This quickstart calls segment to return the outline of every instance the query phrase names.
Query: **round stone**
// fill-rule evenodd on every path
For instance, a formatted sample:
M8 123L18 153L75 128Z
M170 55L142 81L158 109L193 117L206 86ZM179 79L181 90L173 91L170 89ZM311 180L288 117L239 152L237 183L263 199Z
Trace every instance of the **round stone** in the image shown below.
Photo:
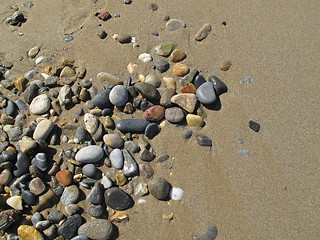
M50 109L50 101L49 97L45 94L41 94L33 99L30 105L30 112L34 114L38 115L42 114L46 112Z
M56 178L62 185L67 186L71 184L72 182L72 178L73 178L72 174L69 170L63 169L65 170L61 170L55 174Z
M160 45L156 47L155 46L155 51L158 55L167 57L168 56L169 56L174 46L172 45L174 44L164 44Z
M178 123L183 121L185 117L184 113L182 109L178 107L173 107L171 108L167 108L165 111L165 117L169 122L174 123Z
M54 209L54 211L53 209L47 217L47 221L48 220L52 222L57 224L58 223L65 217L61 212L56 209Z
M27 136L24 136L21 141L20 144L20 150L25 153L29 153L30 152L37 147L37 145L36 141L31 138Z
M132 141L126 141L124 144L124 148L126 149L131 153L135 153L139 151L139 146L135 143Z
M143 53L139 55L138 59L141 60L141 61L146 63L147 62L151 62L153 60L152 56L148 53Z
M193 133L191 129L187 129L182 132L182 136L184 139L188 139L191 138L191 137Z
M32 205L34 205L36 203L37 197L31 192L27 190L26 190L22 192L21 196L26 203Z
M112 89L109 95L109 99L112 104L116 106L121 106L125 105L128 100L128 92L126 88L122 85L118 85L113 88Z
M36 177L31 180L29 184L29 188L30 192L31 192L36 195L40 195L45 192L46 188L45 184L43 182L40 178Z
M160 129L159 130L158 124L155 123L151 123L146 127L145 132L145 136L146 136L150 139L152 139L159 133Z
M116 133L117 134L106 134L103 136L103 140L106 145L111 147L112 148L122 148L123 144L123 140L120 135Z
M144 112L143 116L145 120L153 122L157 122L163 119L165 113L165 109L161 106L160 105L156 105L149 108Z
M119 34L117 38L118 42L122 44L129 43L131 42L132 38L133 37L129 34Z
M51 120L47 119L42 119L37 125L33 134L33 138L36 140L41 140L39 139L46 140L47 138L50 134L54 127L54 123Z
M173 68L172 73L176 76L186 76L184 75L188 74L189 70L188 66L184 64L180 63L176 63Z
M186 56L186 55L183 51L179 49L175 49L171 54L169 57L169 60L172 62L178 62L183 60Z
M200 116L192 114L187 114L186 119L187 123L189 127L202 127L204 123L203 119Z
M79 150L75 156L75 160L81 163L93 163L97 162L103 158L104 154L104 153L103 149L99 146L95 145L90 145L92 146L87 146Z
M159 60L156 65L156 69L161 73L162 73L166 72L169 68L170 67L169 63L165 60Z
M68 205L74 203L78 200L80 193L80 192L79 188L75 185L72 185L65 188L61 197L61 201L64 205Z
M174 31L185 28L186 26L186 24L182 21L178 19L171 19L171 20L167 22L166 27L169 31Z
M222 71L226 71L231 67L232 63L229 61L225 61L221 63L220 68Z
M169 183L165 179L161 178L155 178L151 180L148 185L150 193L156 198L160 200L162 200L166 199L169 195L170 189L171 187Z
M96 179L95 178L97 177L97 173L98 171L96 167L92 164L85 164L87 165L83 166L82 170L83 174L90 178Z
M112 104L109 99L110 90L105 90L99 93L94 97L92 101L95 106L101 109L109 108L112 107Z
M145 82L152 85L157 88L160 87L161 83L161 79L157 76L153 74L150 74L146 76Z
M90 113L86 113L84 116L84 121L86 129L90 134L94 134L98 128L99 125L99 121L98 120L94 115Z
M199 101L203 104L211 104L215 102L217 98L216 95L213 84L212 82L205 82L197 89L196 94L197 97Z
M206 146L211 147L212 145L212 140L208 137L203 135L199 135L198 137L197 135L197 142L198 142L200 146Z
M130 195L129 195L125 192L119 188L115 187L111 188L110 188L105 191L105 203L112 208L118 210L124 210L132 206L133 204L133 200Z
M109 158L111 162L112 166L118 169L122 169L123 167L124 159L123 154L120 149L117 148L113 150L112 151L109 156Z
M110 239L112 235L113 231L113 226L108 220L102 219L96 219L96 220L88 222L80 226L79 230L78 228L78 233L79 235L83 235L91 239Z
M174 200L181 200L183 196L183 190L180 188L172 187L170 191L170 198Z

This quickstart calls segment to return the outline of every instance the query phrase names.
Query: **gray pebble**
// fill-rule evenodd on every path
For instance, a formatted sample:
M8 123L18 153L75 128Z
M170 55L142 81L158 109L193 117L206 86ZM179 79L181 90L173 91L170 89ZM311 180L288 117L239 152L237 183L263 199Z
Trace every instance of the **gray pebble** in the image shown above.
M200 146L206 146L211 147L212 145L212 140L208 137L203 135L199 135L198 137L197 135L197 142L198 142Z
M80 194L79 188L75 185L72 185L65 188L61 197L61 201L64 205L68 205L72 203L76 203Z
M123 167L124 159L123 154L120 149L117 148L113 150L112 151L109 156L109 158L111 162L112 166L118 169L122 169Z
M170 193L171 186L165 179L161 178L154 178L148 183L148 187L151 194L152 195L156 198L160 200L164 200L165 199L169 196L169 191Z
M164 60L159 60L157 63L156 68L160 73L164 73L165 72L169 69L170 65L169 65L168 61Z
M211 104L215 102L217 98L216 95L213 84L212 82L205 82L196 90L196 94L199 101L203 104Z
M66 36L65 38L64 36L64 41L69 42L73 40L75 38L72 36Z
M88 215L89 215L95 218L99 218L102 217L102 216L104 212L102 205L93 205L89 207L88 211Z
M109 99L112 104L116 106L121 106L125 105L128 100L128 92L126 88L122 85L116 85L110 92Z
M97 176L98 171L96 167L92 164L85 164L87 165L83 166L82 170L83 174L87 176L87 177L94 178L94 179L98 177Z
M104 191L103 185L99 182L96 182L94 185L94 186L90 192L87 196L87 198L86 198L89 203L99 205L103 203L104 195L103 197Z
M159 36L159 34L157 30L152 30L151 33L151 35L158 36Z
M193 133L191 129L187 129L182 132L182 136L184 139L188 139L191 138L191 137Z
M136 162L129 152L125 149L123 151L124 161L123 172L126 177L130 177L137 176L139 174L139 170L138 166Z
M59 228L58 230L58 234L62 236L66 239L70 239L75 236L77 235L78 228L81 226L82 222L82 218L79 214L75 214L67 219Z
M63 214L59 211L55 209L54 210L53 209L47 217L47 221L48 220L56 224L57 224L65 217L64 214Z

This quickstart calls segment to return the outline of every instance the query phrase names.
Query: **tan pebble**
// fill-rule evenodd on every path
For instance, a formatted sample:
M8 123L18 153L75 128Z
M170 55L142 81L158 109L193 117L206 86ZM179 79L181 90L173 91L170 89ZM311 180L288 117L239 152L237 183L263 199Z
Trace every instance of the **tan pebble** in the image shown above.
M51 66L47 66L44 68L44 72L48 74L51 72L52 68Z
M20 239L27 240L44 240L44 238L42 234L33 226L26 225L22 225L18 227L17 232Z
M183 93L175 95L171 98L171 102L176 104L178 105L190 113L192 113L194 110L196 106L197 102L197 98L195 94L187 93Z
M110 222L120 222L125 220L129 220L129 216L126 212L122 211L118 211L120 212L117 212L110 217Z
M171 214L162 214L162 218L166 220L172 220L174 216L173 213L169 213Z
M39 52L40 51L39 47L35 47L31 48L28 52L28 56L31 58L34 58Z
M145 82L145 76L143 74L139 74L139 76L138 77L140 82Z
M185 76L189 71L189 69L187 65L180 63L176 63L173 68L173 69L172 73L177 76Z
M168 124L168 119L167 121L166 119L162 121L159 125L160 128L165 128Z
M111 37L116 40L117 40L117 39L119 35L120 34L115 34Z
M123 140L119 134L115 133L116 134L106 134L103 136L103 140L106 145L111 147L114 148L121 148L123 145Z
M183 51L179 49L175 49L171 54L169 57L169 60L172 62L178 62L183 60L186 56L186 55Z
M9 198L8 198L6 202L7 204L8 205L14 209L17 210L23 210L22 201L22 197L20 196L13 196Z
M188 114L186 117L186 119L188 126L193 127L202 127L204 123L203 120L200 116L192 114Z
M18 91L23 92L26 88L28 81L29 80L24 77L22 77L18 78L17 80L15 80L14 84Z
M60 63L62 67L68 66L71 67L74 65L75 61L74 59L66 58L61 60L60 59Z
M62 70L60 74L60 78L70 78L75 76L76 72L71 67L67 66L65 66Z
M231 67L232 63L229 61L224 61L223 63L222 61L220 68L222 71L226 71Z
M168 89L169 88L176 89L176 84L175 80L171 77L163 77L163 79Z
M130 74L136 74L138 69L137 70L138 66L137 64L134 64L130 62L127 66L127 69Z
M117 173L116 176L116 181L118 186L122 186L126 184L127 183L127 179L125 175L124 176L123 172L119 172L121 173Z
M190 83L185 86L181 86L180 91L183 93L191 93L196 94L196 90L195 86L191 83Z
M106 116L104 119L104 123L103 121L105 127L108 128L114 128L115 126L115 124L113 120L110 116Z

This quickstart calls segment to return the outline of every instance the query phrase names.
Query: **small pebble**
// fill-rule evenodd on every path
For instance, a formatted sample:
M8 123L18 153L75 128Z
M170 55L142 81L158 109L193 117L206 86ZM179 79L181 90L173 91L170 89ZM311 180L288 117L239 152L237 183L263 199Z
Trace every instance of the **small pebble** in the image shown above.
M73 40L75 38L72 36L66 36L65 38L64 36L64 41L69 42Z
M260 128L260 124L256 122L250 120L249 123L249 128L256 132L259 132Z
M197 142L198 142L200 146L206 146L211 147L212 145L212 140L208 137L203 135L199 135L198 137L197 135Z
M103 30L102 30L97 33L99 34L97 34L100 39L105 39L107 37L107 33Z
M170 185L165 179L161 178L153 178L148 184L149 192L150 190L151 195L160 200L164 200L165 199L169 196L170 190Z
M157 30L152 30L151 33L151 35L158 36L159 36L159 34Z
M186 25L183 21L176 19L172 19L168 21L166 25L166 28L170 31L174 31L185 28L186 26Z
M170 191L170 198L173 200L181 200L183 196L183 190L180 188L172 187Z
M153 60L152 56L148 53L143 53L139 55L138 59L145 63L150 62Z
M221 63L220 68L222 71L226 71L231 67L232 63L229 61L225 61Z

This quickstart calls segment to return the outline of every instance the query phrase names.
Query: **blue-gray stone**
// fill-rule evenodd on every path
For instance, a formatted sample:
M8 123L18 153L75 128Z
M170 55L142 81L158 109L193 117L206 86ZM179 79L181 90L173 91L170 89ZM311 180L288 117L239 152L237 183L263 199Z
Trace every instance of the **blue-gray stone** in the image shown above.
M80 227L82 223L82 219L80 215L79 214L75 214L67 219L66 222L64 222L58 230L58 234L68 240L72 238L77 235L78 228Z
M42 216L39 212L35 212L31 218L31 223L32 221L33 226L37 226L35 225L44 218Z
M117 187L113 187L106 190L104 196L105 194L105 203L112 208L118 210L124 210L132 206L134 202L130 195L129 195L121 189Z
M88 215L92 216L93 217L98 218L102 216L104 212L102 205L93 205L89 207L88 211Z
M61 212L56 209L54 209L54 210L50 212L51 213L47 216L47 220L48 220L56 224L57 224L64 218L64 214L61 213Z
M113 106L109 99L110 90L105 90L99 93L94 97L92 101L94 105L95 106L101 109L110 108L114 107Z
M6 150L2 152L2 157L4 162L10 161L11 162L15 161L17 156L15 152L10 150Z
M85 164L87 165L83 166L82 170L83 174L90 178L97 178L97 174L98 172L97 168L92 164Z
M222 94L227 92L228 90L228 89L224 82L219 79L218 77L211 75L210 77L209 75L208 81L213 83L213 88L214 86L215 91L218 96Z
M122 169L123 167L124 159L123 154L120 149L116 148L117 149L113 149L109 156L109 158L111 162L112 166L118 169Z
M164 73L165 72L169 69L170 65L169 65L168 61L164 60L159 60L157 63L156 68L160 73Z
M19 151L17 155L17 161L15 165L16 169L13 172L13 173L15 177L19 177L29 172L29 167L31 163L31 162L27 154L22 152L23 151Z
M66 36L64 39L64 41L68 42L73 40L75 38L72 36Z
M104 153L103 149L99 146L95 145L90 145L92 146L87 146L83 148L78 151L75 157L75 160L81 163L94 163L99 161L103 158L104 154Z
M21 112L22 111L29 111L28 105L23 101L23 100L19 99L15 101L15 103Z
M197 75L194 79L193 83L196 88L198 88L203 84L206 82L206 81L202 75Z
M29 80L32 80L33 77L35 77L33 76L39 72L35 70L31 70L29 71L23 76Z
M203 84L196 90L196 95L199 101L203 104L211 104L215 102L217 98L216 95L212 82L207 82Z
M103 186L100 182L96 182L94 186L90 192L87 196L87 198L86 198L89 203L99 205L103 203L103 198L104 190Z
M31 164L37 166L41 171L45 171L47 168L47 161L46 154L44 153L38 153L38 155L37 153L33 159L32 158Z
M101 113L102 115L103 116L112 115L113 111L113 109L111 108L106 108L104 109L103 109Z
M79 126L76 131L76 138L80 141L78 142L83 142L91 140L91 135L89 133L84 127L80 126Z
M109 96L109 99L112 104L116 106L121 106L125 105L128 100L128 92L126 88L122 85L118 85L111 89Z
M76 202L77 201L80 194L80 192L79 188L75 185L72 185L65 188L61 197L61 201L64 205L68 205Z
M17 113L18 112L18 108L16 104L11 100L8 100L7 103L7 105L5 109L5 113L10 116L14 117Z
M203 135L199 135L198 137L197 135L197 142L198 142L200 146L206 146L211 147L212 145L212 140L208 137Z
M116 125L116 128L121 131L124 132L141 133L143 133L150 122L140 119L123 119L119 121L118 121Z
M123 151L124 161L123 172L125 176L130 177L136 176L139 175L139 168L136 162L129 152L125 149Z
M31 192L27 190L26 190L22 192L21 196L26 203L31 205L35 205L37 201L37 199L36 195Z
M160 130L158 126L159 125L155 123L151 123L146 127L145 131L145 135L150 139L152 139L158 134Z

